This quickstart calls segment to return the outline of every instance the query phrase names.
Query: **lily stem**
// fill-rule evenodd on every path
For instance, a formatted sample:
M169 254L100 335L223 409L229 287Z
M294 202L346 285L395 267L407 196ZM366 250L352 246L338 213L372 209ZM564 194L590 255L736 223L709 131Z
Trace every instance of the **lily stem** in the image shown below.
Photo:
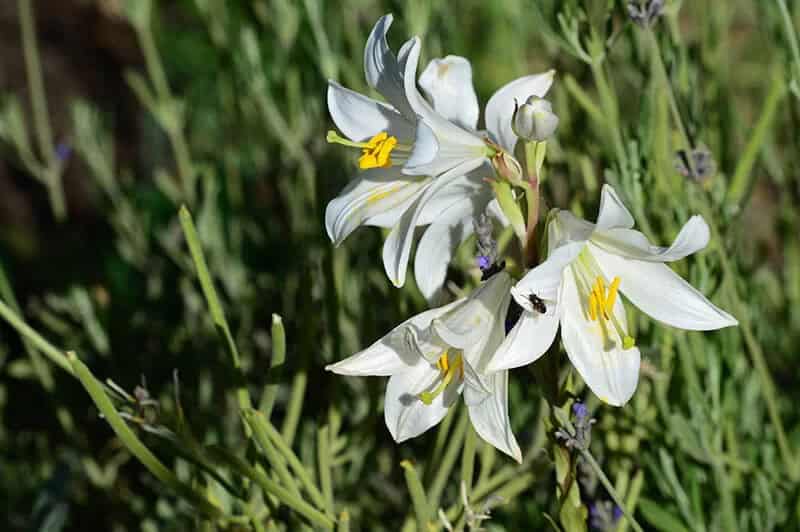
M526 239L524 252L526 264L532 268L536 263L536 226L538 222L539 214L539 203L540 195L539 188L540 182L537 167L537 142L526 142L525 147L526 169L528 180L524 185L527 207Z
M54 216L58 221L62 221L66 216L66 207L61 179L61 166L56 156L56 150L49 115L39 52L36 40L35 27L35 19L31 0L18 0L18 6L19 24L22 38L24 59L30 92L30 96L35 132L37 137L39 152L44 164L36 177L48 187L48 195Z

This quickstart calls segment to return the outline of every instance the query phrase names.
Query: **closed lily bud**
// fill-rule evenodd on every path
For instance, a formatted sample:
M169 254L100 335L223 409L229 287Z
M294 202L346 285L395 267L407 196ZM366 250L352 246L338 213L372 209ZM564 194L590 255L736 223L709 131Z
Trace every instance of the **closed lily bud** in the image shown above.
M512 120L512 129L518 137L531 141L541 142L550 138L557 128L559 121L558 117L553 113L550 102L542 98L530 96L525 103L515 109Z

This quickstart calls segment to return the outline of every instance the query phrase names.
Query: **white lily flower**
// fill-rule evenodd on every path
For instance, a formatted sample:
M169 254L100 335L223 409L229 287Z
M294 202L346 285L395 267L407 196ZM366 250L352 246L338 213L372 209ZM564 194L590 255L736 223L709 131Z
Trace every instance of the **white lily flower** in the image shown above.
M359 376L389 376L384 405L385 422L394 439L398 443L417 436L439 423L462 393L472 424L480 437L517 461L521 461L521 452L510 427L507 398L508 370L486 374L487 363L503 339L506 313L510 300L511 279L507 273L501 271L484 283L468 297L417 315L403 323L365 350L326 368L336 374Z
M512 152L516 139L510 124L515 98L525 98L532 94L544 95L552 82L552 73L521 78L501 89L489 101L486 112L488 134L475 132L479 113L469 61L454 56L432 61L423 73L420 83L433 105L422 97L415 84L420 50L419 38L406 41L395 58L385 39L392 20L391 15L386 15L377 22L368 40L365 51L365 67L368 84L384 96L388 103L379 102L329 81L328 109L338 128L347 138L329 133L329 141L360 149L359 167L363 170L326 209L326 226L330 239L338 246L353 230L363 225L393 228L384 245L383 260L387 275L397 287L404 284L416 226L429 226L420 242L415 263L415 276L419 287L429 301L434 298L443 285L448 264L457 248L472 232L472 219L485 210L493 194L485 179L494 175L487 157L501 148Z
M504 370L533 362L546 352L553 341L560 322L563 344L571 362L591 390L604 402L616 406L624 405L632 396L638 384L640 353L629 331L620 293L642 311L664 324L688 330L712 330L739 324L732 316L717 307L665 264L685 257L704 248L709 240L709 228L701 216L693 216L684 226L670 247L653 246L643 234L633 229L634 220L612 187L604 185L597 224L578 219L566 211L559 211L549 226L549 254L545 261L527 273L512 289L512 295L523 308L523 314L498 350L488 370Z
M499 152L505 152L507 160L513 161L512 154L518 138L511 128L516 99L525 99L531 95L544 96L553 83L554 71L519 78L499 89L488 101L485 113L487 132L476 131L480 112L477 98L472 83L472 67L467 59L453 55L431 61L420 76L420 85L433 106L417 90L415 76L420 49L413 47L408 52L404 81L407 101L418 117L415 139L404 167L405 174L437 176L430 188L403 215L386 240L383 250L383 258L387 274L396 286L403 286L413 239L413 227L421 225L423 214L430 211L429 203L436 205L435 198L466 174L468 179L477 175L480 187L472 196L482 198L476 202L479 206L492 197L490 188L483 180L495 176L489 160ZM457 246L458 236L465 238L471 234L471 220L462 220L454 238L443 229L436 236L436 248L445 250L448 262ZM426 268L427 264L415 266L415 276L424 278L420 285L426 296L443 282L444 276L429 274L447 269Z

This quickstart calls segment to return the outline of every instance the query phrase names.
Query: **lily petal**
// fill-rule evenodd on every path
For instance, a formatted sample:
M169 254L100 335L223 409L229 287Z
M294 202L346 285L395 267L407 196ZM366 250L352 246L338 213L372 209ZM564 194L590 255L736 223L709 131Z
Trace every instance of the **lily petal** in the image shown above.
M457 178L475 169L472 161L468 161L442 175L438 176L412 204L403 214L392 230L384 243L382 256L386 273L395 286L399 287L404 285L409 257L413 240L414 229L418 223L420 214L427 204L444 188Z
M575 260L586 244L582 242L568 242L552 250L546 260L528 272L510 291L519 305L529 312L536 313L529 296L534 295L547 302L556 303L565 268Z
M505 310L509 300L508 296L512 281L508 273L503 271L498 273L482 284L463 304L438 318L432 321L432 325L442 339L449 345L461 349L480 352L489 339L493 329L501 314L501 310ZM480 371L479 361L471 358L470 362Z
M328 236L335 245L339 245L351 232L362 225L389 226L395 225L406 210L420 195L430 180L423 178L415 178L401 174L397 168L380 168L363 171L338 196L328 203L325 214L325 220Z
M710 240L710 230L704 219L700 215L695 215L684 225L670 247L653 246L642 233L631 229L613 229L606 231L598 231L592 237L592 242L611 253L633 259L657 262L671 262L681 259L705 248Z
M337 128L346 136L356 142L366 141L378 133L384 131L404 141L409 141L414 138L415 132L414 124L392 107L346 88L335 82L329 80L327 100L329 112Z
M737 319L713 304L701 293L664 264L659 262L642 261L620 257L591 244L591 251L607 278L620 277L619 290L636 306L651 317L668 325L687 330L711 330L738 325Z
M420 313L403 322L369 347L351 356L336 363L328 365L325 369L337 374L355 376L387 376L406 371L415 366L422 360L420 351L415 343L414 331L428 329L431 322L451 309L457 302Z
M532 363L543 355L549 348L555 339L559 324L558 308L554 308L543 314L525 311L495 353L488 366L488 371L492 372L519 367Z
M501 371L488 376L491 383L492 393L482 401L476 403L468 402L468 412L472 424L479 436L499 450L515 459L520 464L522 460L521 451L511 429L508 408L508 371ZM473 393L469 387L465 387L465 401L467 394Z
M423 433L440 422L447 413L452 394L442 393L436 396L429 405L424 403L416 396L431 386L439 376L439 372L429 363L423 360L409 370L392 376L388 381L385 395L384 416L386 425L395 441L399 443L419 435Z
M605 230L617 228L629 229L633 227L635 222L633 217L617 194L613 187L604 183L602 191L598 217L596 225L597 230Z
M400 64L388 45L386 36L393 21L393 17L390 13L379 19L371 32L366 44L364 54L364 67L368 84L379 92L396 108L404 115L410 119L414 116L405 95L403 79L403 65ZM407 55L408 47L413 45L411 40L401 49L401 56Z
M561 336L566 351L571 362L587 385L602 401L614 406L622 406L631 398L638 384L640 361L640 353L637 346L623 351L620 341L604 340L599 322L590 322L586 318L576 285L574 275L570 273L564 277L562 317L561 322ZM618 297L613 312L627 330L624 307Z
M419 78L419 83L428 98L432 101L434 109L445 118L469 130L474 130L477 126L479 115L479 107L477 97L472 80L472 68L468 60L459 56L449 55L444 58L438 58L431 60Z
M445 281L448 266L456 250L473 232L472 218L468 216L472 211L472 206L470 200L463 200L441 214L441 220L430 225L425 231L418 244L415 256L414 267L415 279L420 290L426 299L430 301L438 295Z
M485 160L486 146L483 139L451 122L437 112L433 108L422 96L416 86L416 72L419 59L420 47L416 45L409 48L404 81L405 91L410 106L419 117L414 145L403 172L414 175L438 175L444 173L468 160L473 160L470 169L462 172L464 174L478 167Z
M496 91L486 104L485 117L486 127L493 140L506 150L513 153L518 138L512 129L512 119L515 106L515 101L522 105L530 96L544 97L551 86L556 72L551 70L544 73L522 77L510 82Z

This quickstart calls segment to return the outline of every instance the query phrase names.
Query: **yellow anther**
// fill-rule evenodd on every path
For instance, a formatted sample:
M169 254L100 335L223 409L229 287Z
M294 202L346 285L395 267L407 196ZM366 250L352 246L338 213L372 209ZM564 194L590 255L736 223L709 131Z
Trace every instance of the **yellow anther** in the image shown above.
M391 166L391 161L390 154L397 144L397 140L395 136L390 136L385 132L380 132L369 140L363 148L362 155L359 159L359 166L361 169L382 168Z
M456 356L452 364L450 362L447 349L439 358L436 364L440 372L441 381L433 390L422 392L417 396L424 404L428 405L432 404L433 400L444 391L451 382L457 373L459 380L463 380L463 360L460 354Z
M589 297L589 316L591 321L595 321L597 318L597 311L598 303L596 295L593 291Z
M359 167L363 170L374 168L384 168L392 165L391 156L392 151L398 146L398 141L396 137L390 135L385 131L379 132L366 142L358 142L352 141L341 136L335 131L329 130L326 137L327 142L339 144L349 147L362 149L362 154L359 159Z
M607 296L605 302L605 310L607 315L610 315L613 311L613 309L617 295L618 290L620 283L620 277L615 277L612 282Z

